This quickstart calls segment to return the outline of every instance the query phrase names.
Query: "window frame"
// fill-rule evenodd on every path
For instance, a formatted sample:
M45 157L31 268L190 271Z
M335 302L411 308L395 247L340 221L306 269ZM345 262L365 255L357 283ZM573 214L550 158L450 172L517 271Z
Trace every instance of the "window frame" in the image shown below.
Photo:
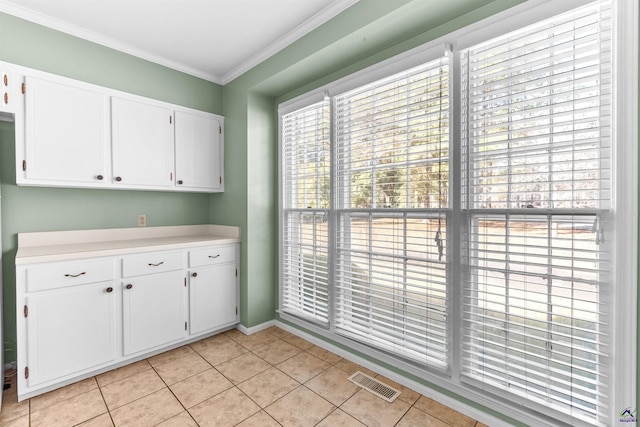
M637 344L638 173L638 5L633 2L613 0L614 34L614 66L616 71L613 92L616 167L613 206L616 213L616 233L635 238L615 240L612 257L615 261L613 282L627 284L621 291L617 291L612 302L612 355L609 419L613 423L626 406L634 406L636 397ZM365 69L280 104L279 115L301 108L333 94L338 94L423 63L443 52L445 45L450 45L455 53L452 62L451 87L460 85L460 50L591 2L586 0L567 0L560 2L549 0L532 0L465 27ZM543 416L510 404L507 399L491 396L460 381L460 362L458 356L451 357L449 369L444 373L389 356L385 353L335 334L333 330L320 327L278 310L279 319L368 356L367 358L388 364L405 373L416 376L430 386L436 386L527 424L552 426L556 422ZM450 223L460 224L464 221L459 204L460 172L453 169L460 164L460 95L452 95L451 134L451 202L453 211ZM426 389L433 397L438 396L449 405L481 420L487 417L486 413L442 394ZM449 316L452 337L451 354L460 354L462 344L461 333L462 314ZM453 259L451 263L460 265L460 237L457 225L453 230L446 229L451 239L448 250ZM451 300L453 304L460 304L462 296L457 286L451 286ZM460 272L451 268L449 280L453 283L460 283ZM279 208L281 213L282 187L279 183ZM279 214L279 226L282 231L283 219ZM278 244L282 251L282 240Z

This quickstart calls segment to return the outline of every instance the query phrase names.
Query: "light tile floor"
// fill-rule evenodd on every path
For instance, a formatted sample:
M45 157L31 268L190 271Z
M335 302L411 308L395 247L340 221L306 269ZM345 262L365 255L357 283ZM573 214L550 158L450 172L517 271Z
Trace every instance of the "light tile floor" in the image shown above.
M277 327L272 328L247 336L236 330L229 331L82 381L19 403L16 397L15 381L10 381L11 387L4 391L0 426L22 427L91 426L161 426L166 427L199 426L240 426L244 427L295 426L337 427L342 426L378 426L483 427L481 423L302 339ZM358 370L376 376L391 386L401 389L402 393L394 403L388 403L348 381L346 377Z

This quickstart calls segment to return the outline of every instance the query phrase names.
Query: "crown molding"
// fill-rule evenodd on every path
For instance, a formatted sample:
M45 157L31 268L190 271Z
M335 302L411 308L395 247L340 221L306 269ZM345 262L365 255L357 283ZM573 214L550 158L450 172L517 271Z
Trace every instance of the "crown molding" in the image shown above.
M165 67L197 77L214 83L223 85L233 80L278 52L359 1L360 0L337 0L329 6L311 17L263 50L258 54L245 61L223 76L214 75L203 70L197 69L136 47L131 45L48 16L4 0L0 0L0 12L8 14L64 33L107 47Z
M230 82L280 51L326 22L338 15L345 10L357 3L360 0L338 0L305 21L284 36L278 39L268 47L264 49L258 54L250 58L221 77L222 84L226 84Z
M221 84L221 79L217 76L198 69L193 68L128 44L65 22L37 12L33 10L10 3L4 0L0 0L0 11L19 18L65 33L139 58L151 62L215 83Z

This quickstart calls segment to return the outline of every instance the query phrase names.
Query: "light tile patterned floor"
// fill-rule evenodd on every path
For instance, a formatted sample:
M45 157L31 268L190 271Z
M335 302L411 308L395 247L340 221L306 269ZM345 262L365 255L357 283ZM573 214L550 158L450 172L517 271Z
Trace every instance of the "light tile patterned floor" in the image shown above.
M236 330L217 335L18 403L14 384L4 392L0 426L22 427L91 426L161 426L165 427L198 426L241 426L245 427L294 426L380 426L483 427L481 423L374 373L277 327L272 328L247 336ZM376 377L403 391L394 403L388 403L349 382L346 377L358 370Z

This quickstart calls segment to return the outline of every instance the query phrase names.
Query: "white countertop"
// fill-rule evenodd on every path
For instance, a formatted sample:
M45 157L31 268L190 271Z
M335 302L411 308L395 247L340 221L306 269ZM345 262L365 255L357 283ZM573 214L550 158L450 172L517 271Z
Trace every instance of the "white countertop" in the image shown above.
M240 242L240 228L232 226L208 225L194 225L190 226L148 227L92 230L85 230L27 233L18 233L18 249L16 257L16 265L23 265L43 262L62 261L87 258L122 255L145 252L237 243Z

